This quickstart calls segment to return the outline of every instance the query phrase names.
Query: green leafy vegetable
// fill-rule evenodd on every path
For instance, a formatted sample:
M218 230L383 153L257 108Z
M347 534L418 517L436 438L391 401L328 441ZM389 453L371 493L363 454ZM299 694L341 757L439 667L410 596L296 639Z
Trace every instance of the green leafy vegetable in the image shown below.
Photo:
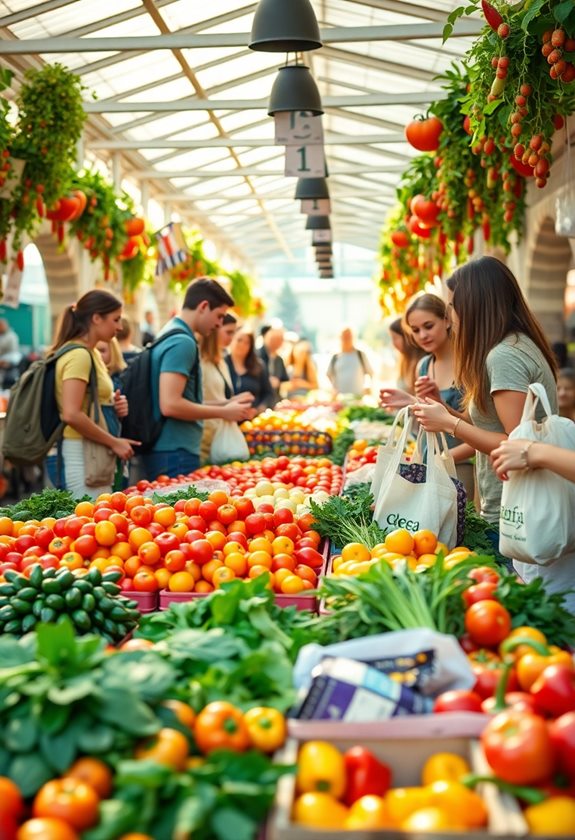
M346 428L334 439L332 450L328 457L334 463L341 466L343 465L348 450L352 445L355 439L355 435L352 429Z
M350 542L358 542L363 543L370 548L383 541L385 533L373 519L373 508L374 500L368 484L360 484L346 492L345 496L333 496L322 505L310 500L310 508L316 522L314 527L321 535L329 538L334 546L341 547Z
M62 518L73 513L78 502L69 491L53 489L45 489L41 493L33 494L29 497L21 500L10 506L0 508L0 516L5 516L15 520L42 519L48 517ZM81 500L88 500L91 498L86 496Z
M209 492L199 490L193 485L184 489L175 491L167 494L159 493L155 492L152 497L153 504L164 503L173 506L178 500L187 500L197 498L203 501L208 500Z
M568 648L575 646L575 616L564 608L564 592L548 593L542 579L537 577L528 583L521 583L513 573L502 577L497 589L498 597L511 614L513 627L524 626L534 627L544 633L549 643Z
M342 409L339 413L339 417L351 423L352 422L360 420L372 422L382 422L390 424L393 422L393 416L386 412L383 408L364 405L352 405Z

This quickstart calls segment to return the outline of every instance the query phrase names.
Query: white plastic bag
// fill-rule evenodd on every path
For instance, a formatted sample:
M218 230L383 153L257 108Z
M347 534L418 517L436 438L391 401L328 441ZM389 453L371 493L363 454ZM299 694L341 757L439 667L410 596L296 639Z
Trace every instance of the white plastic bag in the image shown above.
M397 412L392 425L386 442L379 446L375 466L375 471L372 479L371 488L371 492L375 499L377 499L383 478L386 473L389 462L399 453L399 462L406 462L404 457L405 443L409 437L412 427L414 423L414 419L409 411L409 407L405 407Z
M210 459L213 464L222 464L237 460L242 461L248 460L250 456L248 445L240 428L235 422L222 420L212 440L210 451Z
M533 470L526 469L510 471L509 478L503 485L500 519L500 532L499 551L505 556L530 564L548 565L566 553L575 552L575 484L548 470L541 469ZM520 424L509 435L509 439L526 439L545 443L568 449L575 450L575 423L568 419L553 414L544 388L539 382L530 386ZM548 416L541 422L536 421L535 412L539 401Z
M427 528L437 535L439 541L449 546L457 545L458 511L457 489L446 469L446 463L439 456L438 438L435 434L426 433L427 449L427 466L424 482L416 484L400 475L400 466L410 429L410 422L406 422L403 431L393 451L385 452L382 457L381 468L378 473L379 487L376 487L374 518L382 529L391 529L404 528L413 533Z

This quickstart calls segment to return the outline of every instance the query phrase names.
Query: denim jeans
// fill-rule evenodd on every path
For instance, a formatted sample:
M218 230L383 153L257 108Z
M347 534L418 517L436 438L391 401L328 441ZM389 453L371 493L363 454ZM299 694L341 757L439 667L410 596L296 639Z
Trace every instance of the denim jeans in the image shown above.
M189 452L183 449L176 449L178 450L152 452L141 455L141 461L144 468L145 476L148 481L153 481L160 475L166 475L172 478L181 475L186 475L194 471L199 468L200 464L199 454Z

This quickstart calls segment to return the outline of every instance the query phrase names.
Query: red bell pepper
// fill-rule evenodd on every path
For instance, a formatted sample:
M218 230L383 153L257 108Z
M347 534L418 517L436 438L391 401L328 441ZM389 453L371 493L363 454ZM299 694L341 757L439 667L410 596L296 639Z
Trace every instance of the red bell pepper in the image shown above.
M349 749L344 755L346 774L346 782L345 801L347 805L351 805L365 795L371 795L384 796L391 786L391 770L387 765L379 761L372 752L360 746L356 746Z
M503 19L499 12L486 0L482 0L481 4L484 16L486 21L491 28L496 31L501 23L503 23Z
M568 665L554 664L545 668L531 687L531 693L534 697L538 707L551 716L557 717L575 710L575 672Z

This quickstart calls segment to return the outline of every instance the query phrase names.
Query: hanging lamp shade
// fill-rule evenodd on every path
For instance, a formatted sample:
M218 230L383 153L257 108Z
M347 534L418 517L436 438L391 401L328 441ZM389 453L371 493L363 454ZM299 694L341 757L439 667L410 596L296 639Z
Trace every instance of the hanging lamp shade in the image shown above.
M308 216L306 223L306 230L322 230L331 229L331 225L330 220L328 216Z
M326 178L299 178L296 185L295 200L309 200L330 199L329 190Z
M319 274L320 279L333 279L334 275L333 270L329 270L327 271L320 271Z
M268 115L272 116L277 113L281 112L304 111L316 116L323 114L323 109L319 92L309 68L304 64L280 66L272 87L268 107Z
M310 0L260 0L253 19L249 48L256 51L287 53L314 50L322 47L318 23L313 9Z

